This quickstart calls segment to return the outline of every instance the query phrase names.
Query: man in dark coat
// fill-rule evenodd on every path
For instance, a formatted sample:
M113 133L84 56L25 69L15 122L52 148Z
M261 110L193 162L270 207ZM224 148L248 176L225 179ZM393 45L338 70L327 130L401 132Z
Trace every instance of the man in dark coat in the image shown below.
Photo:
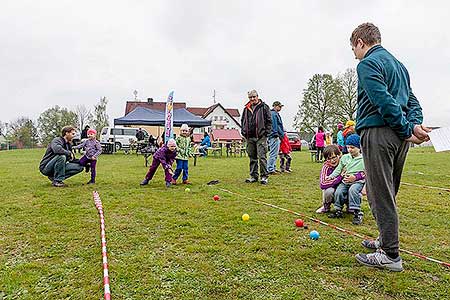
M242 136L246 139L247 147L246 149L250 160L250 178L246 179L247 183L257 182L260 174L260 180L261 184L268 184L268 179L267 160L266 156L268 151L267 138L272 129L272 119L269 106L260 99L256 90L251 90L248 94L249 101L244 108L241 120L241 130ZM259 174L258 171L258 162L259 164Z

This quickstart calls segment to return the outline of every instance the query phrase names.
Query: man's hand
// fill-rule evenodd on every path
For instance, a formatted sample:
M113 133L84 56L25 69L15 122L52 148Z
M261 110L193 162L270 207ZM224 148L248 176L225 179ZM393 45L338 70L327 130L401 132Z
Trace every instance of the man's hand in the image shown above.
M429 138L428 133L432 131L432 129L422 125L422 124L420 125L415 125L413 131L413 135L417 137L419 139L423 141L429 141Z
M346 174L345 176L344 174L343 182L347 184L356 181L356 176L354 175Z
M413 135L405 140L408 142L411 142L418 145L424 142L424 140L419 139L417 136Z

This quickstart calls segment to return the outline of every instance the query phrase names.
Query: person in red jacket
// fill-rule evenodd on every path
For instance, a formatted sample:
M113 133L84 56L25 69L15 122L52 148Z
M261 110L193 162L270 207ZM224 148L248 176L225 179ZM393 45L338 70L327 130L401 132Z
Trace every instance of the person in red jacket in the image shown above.
M290 153L292 152L292 149L290 145L288 137L286 132L285 131L282 141L281 139L279 158L280 156L280 168L281 172L286 172L291 173L291 170L292 171L290 167L292 158L291 157Z

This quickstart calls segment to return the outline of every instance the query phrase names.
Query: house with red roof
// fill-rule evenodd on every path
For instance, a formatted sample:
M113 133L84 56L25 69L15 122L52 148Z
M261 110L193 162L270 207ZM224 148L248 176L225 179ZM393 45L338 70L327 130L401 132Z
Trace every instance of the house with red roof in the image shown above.
M186 102L174 102L174 109L183 108L187 109L191 113L200 117L211 121L211 126L207 128L195 128L194 133L210 132L215 129L236 129L240 132L241 127L240 124L240 113L238 109L232 108L224 108L219 102L209 107L187 107ZM166 106L166 102L157 102L152 99L154 98L148 98L147 101L126 101L125 114L126 115L138 107L142 107L154 110L164 111ZM163 128L156 126L140 126L144 128L150 133L158 136L162 134ZM175 127L175 133L178 134L178 129Z
M218 103L206 108L200 107L187 107L187 110L194 114L211 121L211 127L208 131L210 132L215 129L236 129L240 131L241 128L240 123L240 114L238 109L232 108L225 108L219 103Z

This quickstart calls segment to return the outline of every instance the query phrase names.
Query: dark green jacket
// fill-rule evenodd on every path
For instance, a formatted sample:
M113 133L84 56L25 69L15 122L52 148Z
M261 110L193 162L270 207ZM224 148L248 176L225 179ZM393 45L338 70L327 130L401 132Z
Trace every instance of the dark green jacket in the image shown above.
M62 137L55 137L48 146L46 151L40 163L39 169L40 169L41 173L49 161L58 155L65 155L67 161L70 161L72 157L72 148L71 144L66 142L66 140Z
M414 125L422 124L423 117L421 107L410 86L410 80L408 72L404 65L380 45L376 45L369 50L357 66L358 82L358 104L356 130L359 134L363 128L380 127L388 126L392 128L401 139L406 139L412 136Z

